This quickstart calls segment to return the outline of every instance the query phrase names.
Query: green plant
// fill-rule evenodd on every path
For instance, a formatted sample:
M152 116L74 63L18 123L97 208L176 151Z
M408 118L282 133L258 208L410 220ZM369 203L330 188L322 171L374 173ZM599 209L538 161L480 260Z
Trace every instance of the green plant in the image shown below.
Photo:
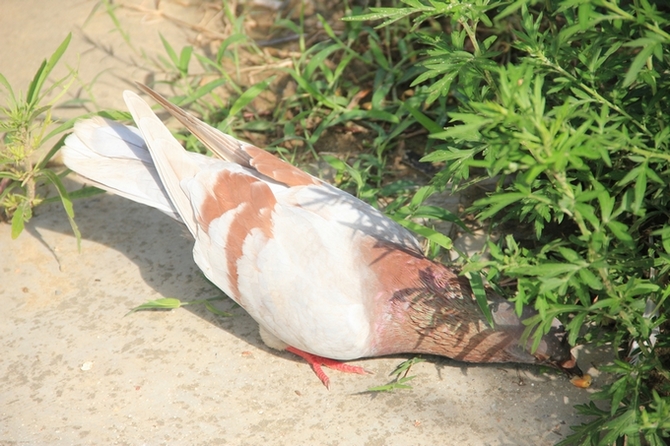
M445 97L454 104L447 129L436 131L429 109L420 121L440 143L423 161L446 163L431 184L439 189L450 183L461 189L484 178L497 178L496 190L475 202L471 209L498 231L505 231L505 223L526 225L528 234L518 231L488 244L491 260L472 259L463 271L488 270L488 279L494 283L505 277L516 279L514 287L505 289L519 309L532 304L540 314L528 321L527 334L537 342L556 316L566 323L570 342L611 342L619 359L606 369L617 378L593 398L609 400L610 408L603 410L592 404L577 409L597 418L574 432L563 444L661 444L670 434L670 382L667 323L670 262L670 183L668 135L670 86L666 74L670 68L670 11L661 3L639 0L622 3L608 0L558 1L477 1L403 0L403 8L371 8L371 13L350 18L354 20L383 20L380 27L413 15L414 29L424 46L421 74L412 82L428 91L426 102L441 110ZM637 350L629 351L630 342L635 342Z
M195 301L183 301L177 298L162 298L146 302L145 303L131 309L126 315L141 311L169 310L178 308L189 305L204 305L209 312L215 315L223 317L232 317L231 313L220 310L211 303L215 301L228 300L228 297L224 295L218 297L194 300Z
M416 377L414 376L408 376L412 366L415 364L426 361L424 358L414 357L399 364L389 375L394 377L392 381L388 384L369 388L366 392L387 392L402 389L412 389L411 385L407 384L410 381Z
M0 87L5 90L6 105L0 108L0 132L4 133L0 149L0 209L6 218L11 219L12 231L12 238L18 237L32 216L34 207L46 201L54 201L40 196L40 186L49 183L53 185L65 210L79 245L80 234L74 219L74 212L70 195L66 190L62 182L63 174L57 174L46 166L62 143L62 139L48 151L40 150L45 142L71 128L75 120L68 121L53 128L52 109L74 80L74 76L69 74L53 83L50 87L45 88L46 81L68 46L71 37L69 34L47 61L43 61L32 80L25 96L20 92L16 94L5 77L0 73ZM90 193L91 189L84 189L74 195L85 195ZM58 93L47 102L46 97L54 91Z

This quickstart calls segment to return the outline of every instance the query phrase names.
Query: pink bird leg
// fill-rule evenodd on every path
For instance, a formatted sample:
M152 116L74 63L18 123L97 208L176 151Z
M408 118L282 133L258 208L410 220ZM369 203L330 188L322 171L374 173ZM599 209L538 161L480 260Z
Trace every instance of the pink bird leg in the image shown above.
M287 346L286 350L299 356L309 363L317 376L325 386L329 390L329 378L321 367L322 365L332 369L347 373L366 374L370 374L372 373L363 368L358 366L354 366L335 360L311 354L290 346Z

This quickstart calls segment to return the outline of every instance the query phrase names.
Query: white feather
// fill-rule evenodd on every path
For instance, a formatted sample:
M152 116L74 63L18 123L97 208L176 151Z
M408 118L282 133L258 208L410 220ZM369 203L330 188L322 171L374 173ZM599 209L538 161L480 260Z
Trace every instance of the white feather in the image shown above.
M96 186L137 202L157 209L178 220L180 219L161 183L146 146L137 129L133 127L128 127L100 117L96 117L75 123L74 132L66 138L65 145L61 151L65 165L91 181Z

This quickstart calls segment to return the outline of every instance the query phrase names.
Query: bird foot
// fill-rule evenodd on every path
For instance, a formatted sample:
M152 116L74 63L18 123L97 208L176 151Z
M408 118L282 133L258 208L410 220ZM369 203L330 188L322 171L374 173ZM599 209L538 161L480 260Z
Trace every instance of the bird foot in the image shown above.
M330 380L323 370L321 366L324 366L329 368L347 373L366 374L371 374L373 373L361 367L351 365L335 360L311 354L290 346L286 348L286 350L301 357L308 362L317 376L326 387L328 390Z

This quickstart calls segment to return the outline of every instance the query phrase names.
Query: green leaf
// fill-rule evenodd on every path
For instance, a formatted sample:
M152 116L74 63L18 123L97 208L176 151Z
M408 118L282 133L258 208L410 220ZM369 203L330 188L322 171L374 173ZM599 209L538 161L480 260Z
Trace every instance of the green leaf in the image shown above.
M431 119L426 115L416 108L411 106L406 102L402 103L402 107L409 111L410 114L414 117L417 122L427 129L430 134L441 132L444 128Z
M304 90L312 97L329 108L333 110L341 110L343 107L334 102L320 92L311 84L299 73L294 71L290 71L291 75L298 85Z
M471 123L469 124L456 125L448 127L443 131L437 132L430 135L431 138L447 140L466 141L479 141L483 138L480 132L483 123Z
M589 314L585 311L580 311L582 312L577 313L573 319L569 322L566 328L569 333L568 339L569 345L575 345L577 339L583 326L585 318Z
M623 87L628 87L636 80L639 73L645 65L647 61L661 44L659 41L655 41L648 39L639 39L624 46L635 46L636 43L641 43L646 44L633 60L625 77L623 83Z
M616 238L624 242L632 242L633 240L632 236L628 233L630 229L626 225L620 222L616 221L609 221L606 225L614 235Z
M462 149L450 148L447 150L437 150L434 152L428 154L421 158L421 162L438 162L455 160L459 160L470 159L476 154L476 150L468 150Z
M66 50L71 40L71 33L69 33L53 54L51 56L48 61L45 60L37 71L30 84L26 98L29 108L31 108L38 102L40 93L44 83Z
M261 82L254 85L245 91L233 104L230 109L229 114L230 117L235 116L246 106L251 102L259 95L266 90L270 84L275 78L277 76L271 76L271 77Z
M606 224L610 219L615 202L614 197L613 199L605 189L599 193L597 198L599 202L602 221Z
M645 163L644 167L640 170L635 182L634 192L634 199L632 207L633 212L637 215L640 215L640 212L645 195L647 184L647 167Z
M368 40L369 50L373 57L377 65L384 71L389 71L390 69L388 61L385 56L383 51L376 39L372 38ZM378 73L383 71L379 70Z
M138 311L153 310L163 310L180 308L182 306L182 302L178 299L174 298L161 298L156 300L150 301L133 308L125 316Z
M32 216L32 212L30 207L30 203L26 200L23 200L17 207L12 217L11 226L11 238L16 239L23 231L25 226L25 222L29 220Z
M484 199L477 200L474 205L478 207L482 207L486 206L486 210L481 213L480 218L485 219L495 215L504 208L526 197L526 194L522 193L501 193Z
M646 281L634 280L627 284L626 291L626 295L629 297L650 295L651 294L659 291L659 286L654 283L650 283Z
M578 273L583 282L587 285L594 290L602 290L603 286L602 282L587 268L580 268Z
M491 328L495 329L494 323L489 305L485 288L480 273L476 272L470 272L468 276L470 283L475 299Z
M179 67L179 57L178 57L176 52L168 41L160 32L159 36L163 44L164 48L170 59L175 67Z
M198 99L207 95L211 92L218 87L227 83L226 79L220 78L221 79L216 79L209 82L197 88L189 97L189 102L194 102ZM182 107L185 104L181 104Z
M581 3L578 7L578 23L582 31L588 30L588 27L592 25L590 18L593 11L592 5L588 3Z
M314 75L315 70L325 62L332 54L340 49L340 44L335 43L326 47L310 57L310 60L305 67L302 74L305 79L312 79Z
M597 310L609 307L612 308L618 308L619 306L619 302L617 299L613 298L604 298L606 299L601 299L596 302L589 307L589 311L592 312L596 310Z
M14 181L18 182L22 182L22 177L14 173L10 172L6 172L0 171L0 178L7 178Z
M371 13L347 17L344 17L340 20L347 21L370 21L387 19L374 28L377 29L387 26L417 11L416 9L412 8L370 8Z
M6 78L1 72L0 75L0 84L5 87L5 88L9 94L11 99L11 102L16 102L16 98L13 90L10 84Z
M419 206L410 214L415 218L427 218L438 219L444 221L455 223L460 226L463 230L470 231L463 222L458 216L447 210L443 208L435 206L424 206Z
M367 110L359 109L357 110L350 110L342 113L335 119L331 121L330 126L338 125L337 124L354 120L370 120L375 121L375 120L388 122L394 124L398 124L399 120L398 115L381 110Z
M340 171L346 171L349 167L345 162L338 158L334 156L326 154L322 154L321 157L324 160L334 168L335 170Z
M630 170L622 179L617 182L617 185L621 186L625 186L626 185L638 177L639 173L646 168L642 165L640 165Z
M65 210L72 229L77 241L78 250L81 250L81 234L74 219L75 215L73 205L71 199L60 178L55 173L50 170L42 170L39 174L46 177L55 187L60 197L62 205Z
M670 254L670 226L664 224L663 228L654 232L653 235L661 235L663 248L666 252L666 253Z
M426 361L423 358L415 357L400 363L390 374L392 376L396 376L395 380L385 385L373 387L366 390L369 392L373 392L390 391L398 389L409 389L412 387L404 383L406 383L415 377L413 376L407 376L412 366L418 363ZM404 375L401 378L400 375Z
M402 374L406 375L410 371L411 367L418 363L425 362L425 359L418 357L414 357L405 361L404 361L397 366L389 375L394 376L399 376Z
M416 192L412 198L409 205L413 207L419 206L421 204L427 199L435 193L435 186L430 185L420 187Z
M190 60L193 52L193 46L185 46L181 51L179 60L178 64L178 68L182 75L185 76L188 74Z
M514 269L514 271L525 275L542 277L546 277L546 278L559 276L568 273L573 273L580 269L580 266L568 263L560 263L548 262L537 265L524 265Z
M72 191L68 192L70 200L75 200L87 198L105 193L105 190L92 186L86 186L79 189ZM44 200L43 203L52 203L60 200L60 196L56 197L51 197Z
M578 202L574 204L575 213L579 215L583 218L587 220L595 228L600 228L601 222L597 215L594 207L586 203ZM582 193L582 197L587 194Z
M216 308L209 300L204 300L204 304L207 310L214 314L218 316L227 317L233 317L232 313L222 311Z
M567 260L572 263L578 264L580 263L584 263L583 259L577 252L572 249L565 247L562 246L558 248L559 253Z
M221 42L217 51L216 62L220 65L228 47L232 45L237 43L242 42L249 40L249 37L244 34L240 33L236 33L231 35Z
M369 392L388 392L400 389L411 389L412 387L406 383L410 381L416 377L414 376L409 376L407 377L401 378L388 384L384 385L371 387L366 390Z
M453 244L452 240L447 236L435 230L409 220L401 219L394 219L395 221L406 228L414 232L432 242L448 250L452 248Z

